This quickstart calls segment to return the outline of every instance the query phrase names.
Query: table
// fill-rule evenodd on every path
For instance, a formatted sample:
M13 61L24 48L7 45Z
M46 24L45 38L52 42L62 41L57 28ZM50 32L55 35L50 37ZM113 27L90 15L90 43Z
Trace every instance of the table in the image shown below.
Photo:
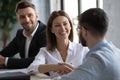
M34 75L32 75L30 76L30 80L51 80L51 77L41 73L38 74Z

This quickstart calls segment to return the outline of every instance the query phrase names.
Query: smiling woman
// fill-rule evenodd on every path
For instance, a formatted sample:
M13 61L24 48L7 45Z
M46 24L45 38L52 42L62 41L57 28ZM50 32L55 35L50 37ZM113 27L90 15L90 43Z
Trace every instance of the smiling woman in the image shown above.
M70 72L75 68L73 67L77 67L82 64L84 57L88 51L88 48L86 47L81 46L81 44L73 42L73 26L71 20L69 16L66 12L62 10L57 10L59 11L54 11L51 13L47 23L46 31L47 39L47 46L40 49L39 53L38 54L34 60L28 68L28 71L30 74L43 73L49 72L51 74L49 75L53 77L69 73Z

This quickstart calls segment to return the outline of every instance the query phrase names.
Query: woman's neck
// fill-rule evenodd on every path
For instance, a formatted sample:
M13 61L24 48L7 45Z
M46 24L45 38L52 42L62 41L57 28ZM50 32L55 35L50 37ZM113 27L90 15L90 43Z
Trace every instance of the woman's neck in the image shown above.
M57 49L59 52L63 61L65 62L66 60L68 48L69 44L69 40L65 40L65 41L58 42L57 45Z
M58 51L61 51L69 49L68 48L69 40L66 40L62 41L57 41L57 47Z

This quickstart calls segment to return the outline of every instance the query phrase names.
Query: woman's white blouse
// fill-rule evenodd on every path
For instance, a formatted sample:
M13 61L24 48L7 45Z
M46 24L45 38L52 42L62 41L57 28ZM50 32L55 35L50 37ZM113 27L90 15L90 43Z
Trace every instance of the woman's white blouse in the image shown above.
M28 68L28 72L32 72L31 71L34 73L40 72L38 70L38 66L41 64L52 64L50 63L55 64L56 64L60 62L63 62L63 61L59 52L56 48L55 51L51 52L46 49L46 47L42 47L44 48L41 48L38 54L35 59ZM82 64L83 60L85 56L88 51L88 48L87 47L83 47L82 45L78 43L72 42L69 41L68 53L66 59L66 61L64 62L68 63L69 63L75 66L76 67L77 67ZM50 72L50 76L58 76L59 74L55 72Z

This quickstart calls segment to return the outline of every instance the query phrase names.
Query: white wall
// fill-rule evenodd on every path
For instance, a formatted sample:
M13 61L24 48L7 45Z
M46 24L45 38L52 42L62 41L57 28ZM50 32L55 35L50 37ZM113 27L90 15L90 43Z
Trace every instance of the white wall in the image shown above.
M31 2L35 4L37 11L39 15L39 19L44 23L46 24L50 13L50 7L49 0L31 0Z
M107 34L107 38L108 40L113 42L116 46L120 48L120 0L104 0L103 3L103 9L107 12L109 19L109 29Z

